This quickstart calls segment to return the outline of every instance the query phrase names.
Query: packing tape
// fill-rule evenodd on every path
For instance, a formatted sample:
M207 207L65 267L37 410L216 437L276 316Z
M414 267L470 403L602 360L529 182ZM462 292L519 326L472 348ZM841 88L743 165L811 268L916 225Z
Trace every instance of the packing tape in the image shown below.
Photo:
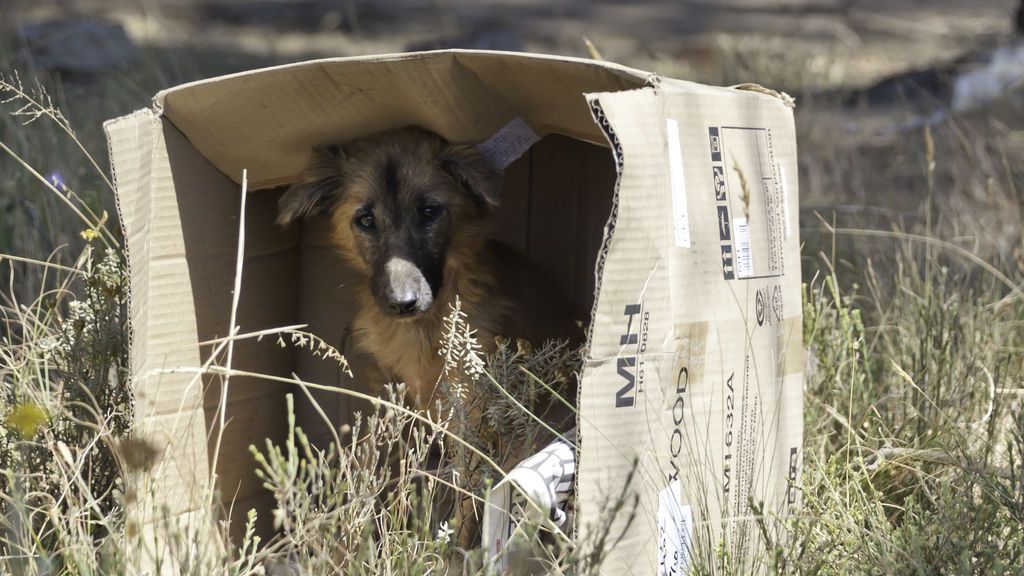
M805 370L805 353L803 345L802 334L803 316L795 316L784 319L779 325L777 349L782 356L779 360L782 368L781 372L784 377L797 374L802 374Z

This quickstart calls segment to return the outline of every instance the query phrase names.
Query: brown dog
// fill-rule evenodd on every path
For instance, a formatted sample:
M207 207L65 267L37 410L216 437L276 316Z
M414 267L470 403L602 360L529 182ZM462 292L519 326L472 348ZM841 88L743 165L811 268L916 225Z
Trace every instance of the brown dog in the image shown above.
M472 146L451 144L435 133L420 128L410 127L380 133L345 145L317 149L312 163L280 199L278 224L286 225L300 218L323 212L331 214L333 240L342 255L365 277L358 287L360 301L353 328L355 342L370 353L391 380L404 382L420 408L427 408L444 364L437 353L443 322L457 294L485 352L493 348L495 335L524 339L538 344L548 338L580 339L581 334L565 307L556 305L548 285L510 250L488 240L488 219L501 198L502 173L488 165Z

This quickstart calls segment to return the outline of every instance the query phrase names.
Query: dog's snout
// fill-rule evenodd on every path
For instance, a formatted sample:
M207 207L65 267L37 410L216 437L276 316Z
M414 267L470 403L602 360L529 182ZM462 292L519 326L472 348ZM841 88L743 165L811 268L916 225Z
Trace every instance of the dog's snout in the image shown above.
M429 284L418 267L409 260L396 257L390 259L385 266L379 286L378 301L383 309L390 314L398 316L411 316L423 313L431 306L433 299L433 294Z
M413 297L402 300L391 302L389 306L391 313L398 315L407 315L412 313L415 311L418 300L416 297Z

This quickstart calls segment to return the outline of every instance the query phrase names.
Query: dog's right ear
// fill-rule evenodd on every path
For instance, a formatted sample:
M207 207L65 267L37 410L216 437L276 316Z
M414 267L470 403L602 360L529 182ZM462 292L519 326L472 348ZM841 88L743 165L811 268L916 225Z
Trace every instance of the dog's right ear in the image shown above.
M503 182L503 173L486 162L475 147L467 145L448 144L441 151L441 168L475 199L480 207L492 208L499 205Z
M345 155L341 147L334 145L314 148L314 157L309 167L300 174L298 178L278 201L278 210L277 225L286 226L299 219L304 218L323 212L333 204L341 190L344 174Z

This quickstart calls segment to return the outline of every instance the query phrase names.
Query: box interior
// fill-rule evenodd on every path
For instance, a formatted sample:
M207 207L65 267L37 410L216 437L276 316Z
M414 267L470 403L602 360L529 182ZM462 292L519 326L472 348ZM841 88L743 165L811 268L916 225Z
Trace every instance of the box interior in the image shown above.
M572 306L574 317L588 323L595 294L595 263L610 212L616 176L612 154L609 149L559 134L549 134L508 168L501 206L496 210L492 237L524 254ZM352 283L358 281L335 252L328 239L328 218L319 216L284 230L274 224L277 202L285 187L250 192L246 199L245 251L238 319L241 334L300 324L330 345L340 347L354 313ZM189 170L174 170L177 190L204 190L203 194L179 194L179 207L195 303L199 341L209 342L227 335L234 277L240 187L200 156L173 126L164 127L171 157L188 164ZM328 425L298 387L261 378L234 376L230 381L223 445L216 468L226 505L234 498L234 527L242 527L245 512L252 507L268 512L273 500L250 472L254 462L245 447L251 444L263 447L264 437L281 444L286 434L285 393L295 395L297 421L316 443L326 442L330 436ZM348 376L335 360L319 358L284 335L285 347L276 335L260 339L246 338L235 343L232 368L242 371L284 377L295 373L307 382L377 393L363 376L372 371L372 361L359 353L351 343L343 351L352 363L353 377ZM355 410L368 411L366 404L339 393L310 391L334 428L350 421ZM217 438L220 379L206 378L204 408L211 445ZM216 346L209 344L201 347L202 362L207 363ZM261 532L269 532L269 513L262 513Z
M576 317L589 321L595 286L595 261L609 214L617 174L601 128L593 119L585 94L633 91L653 82L651 74L603 62L518 54L448 51L442 52L312 61L195 82L163 91L154 98L154 118L159 123L166 154L157 146L158 159L126 152L122 175L129 173L153 187L128 196L127 214L138 215L131 228L146 234L132 236L133 262L145 264L132 272L152 302L176 301L160 290L182 292L182 271L187 268L202 363L225 364L224 353L214 341L229 334L242 174L247 173L244 270L237 319L242 335L301 323L330 345L339 346L351 318L351 277L327 242L327 222L321 217L283 231L274 225L277 198L307 163L312 146L343 142L388 128L419 124L454 142L483 142L513 118L520 117L544 138L508 169L504 203L496 218L495 237L525 254L572 303ZM247 448L268 438L280 442L286 430L284 393L294 393L298 405L304 394L290 384L236 374L230 381L225 430L218 429L219 379L206 378L204 393L205 430L210 443L221 441L216 471L224 501L239 520L251 506L268 511L269 497L250 473L253 462ZM315 358L310 350L271 337L241 339L234 345L232 369L286 378L294 373L309 382L360 389L361 383L346 376L335 361ZM191 311L146 311L136 306L136 330L166 330L177 350L191 345L179 336L191 332ZM157 379L137 392L165 418L174 419L181 393L192 385L180 378L168 389ZM333 426L346 421L359 405L338 394L316 393ZM173 351L134 349L133 364L137 369L180 365ZM306 406L297 406L299 422L315 439L327 434L327 425ZM349 346L346 351L358 375L364 363ZM181 482L186 485L202 479L183 470ZM138 333L139 342L160 341L153 333ZM148 327L143 318L157 315L161 322ZM123 181L118 187L131 191L133 182ZM232 522L240 532L244 522Z

